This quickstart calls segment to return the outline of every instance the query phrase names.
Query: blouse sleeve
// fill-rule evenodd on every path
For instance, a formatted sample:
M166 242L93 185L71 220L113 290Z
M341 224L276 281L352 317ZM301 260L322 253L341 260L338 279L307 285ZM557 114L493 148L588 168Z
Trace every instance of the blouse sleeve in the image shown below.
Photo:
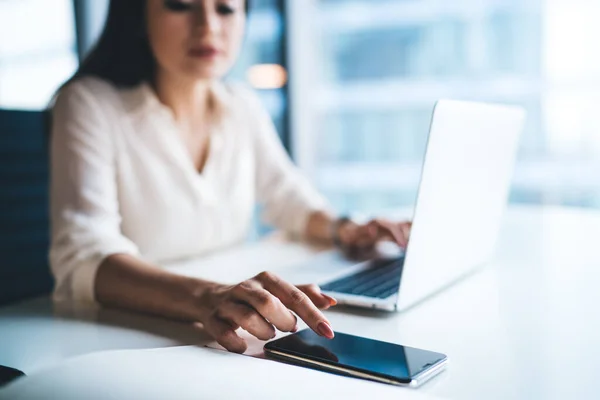
M115 169L114 145L111 136L112 132L106 108L102 103L102 90L84 79L70 84L59 95L53 108L53 118L51 138L51 231L50 266L55 279L54 299L59 300L68 299L95 302L94 283L97 270L103 259L112 254L121 253L135 255L139 254L137 247L121 233Z
M304 235L310 214L316 211L329 211L330 207L325 199L313 186L293 163L282 145L270 116L254 93L244 87L243 91L246 105L253 120L252 129L256 167L256 184L257 200L264 206L263 219L267 222L296 236Z

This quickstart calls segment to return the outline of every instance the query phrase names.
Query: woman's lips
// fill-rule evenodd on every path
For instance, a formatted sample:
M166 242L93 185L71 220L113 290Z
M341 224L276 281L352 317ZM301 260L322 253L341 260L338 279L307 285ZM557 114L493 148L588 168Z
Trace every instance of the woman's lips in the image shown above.
M204 58L211 58L215 57L219 54L219 50L217 48L210 46L204 46L200 47L193 48L189 51L189 55L193 57Z

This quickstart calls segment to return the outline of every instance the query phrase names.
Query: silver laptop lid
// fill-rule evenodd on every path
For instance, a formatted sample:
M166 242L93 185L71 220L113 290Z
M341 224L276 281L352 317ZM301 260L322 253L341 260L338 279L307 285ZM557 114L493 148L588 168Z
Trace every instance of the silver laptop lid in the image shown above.
M504 209L507 201L518 142L525 120L525 112L523 108L447 100L442 100L437 103L434 111L414 216L413 228L404 266L399 294L396 305L399 310L405 309L449 285L475 268L488 262L492 256Z

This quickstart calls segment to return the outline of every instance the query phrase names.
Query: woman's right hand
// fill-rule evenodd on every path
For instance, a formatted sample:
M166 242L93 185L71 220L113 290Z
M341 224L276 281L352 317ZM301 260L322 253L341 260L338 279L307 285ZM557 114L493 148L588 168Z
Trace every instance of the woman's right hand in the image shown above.
M322 293L317 285L308 285L294 286L270 272L262 272L253 278L232 286L214 284L201 295L201 307L204 311L200 320L209 334L215 338L217 342L229 351L243 353L247 347L245 340L238 336L235 331L240 327L259 339L267 340L275 337L276 329L286 332L294 332L298 329L295 313L312 329L318 334L331 339L334 335L331 325L319 309L326 309L336 304L336 300Z

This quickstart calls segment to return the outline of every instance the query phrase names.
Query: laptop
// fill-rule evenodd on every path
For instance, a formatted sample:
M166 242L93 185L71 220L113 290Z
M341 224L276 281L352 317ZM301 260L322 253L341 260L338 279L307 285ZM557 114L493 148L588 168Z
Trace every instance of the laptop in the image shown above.
M517 107L440 99L434 109L414 214L410 241L405 251L399 256L374 259L354 265L339 276L320 283L322 291L335 297L339 304L393 311L401 311L413 306L465 277L490 261L493 255L503 213L507 202L519 137L524 125L526 114L522 108Z

